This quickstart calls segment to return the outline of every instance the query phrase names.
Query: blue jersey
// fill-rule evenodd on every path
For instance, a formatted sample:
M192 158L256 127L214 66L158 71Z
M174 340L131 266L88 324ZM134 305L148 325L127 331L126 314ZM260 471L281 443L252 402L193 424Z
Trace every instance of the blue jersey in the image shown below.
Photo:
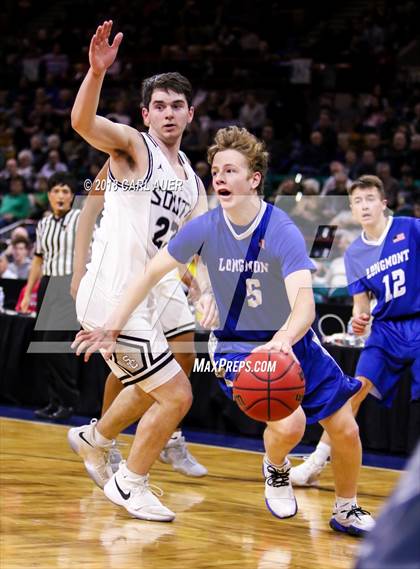
M420 261L420 219L400 217L390 218L385 232L377 242L368 241L363 233L350 246L344 256L349 290L352 295L370 291L377 298L377 303L372 313L376 320L396 319L420 313L420 281L418 268Z
M214 334L223 343L226 350L234 350L234 343L255 343L268 341L276 331L280 329L287 319L291 311L285 287L284 279L290 274L299 270L314 270L314 266L308 257L303 237L295 225L283 211L263 202L259 213L252 223L245 227L234 226L219 207L187 223L169 243L168 250L173 257L184 264L197 252L207 266L219 313L220 327Z

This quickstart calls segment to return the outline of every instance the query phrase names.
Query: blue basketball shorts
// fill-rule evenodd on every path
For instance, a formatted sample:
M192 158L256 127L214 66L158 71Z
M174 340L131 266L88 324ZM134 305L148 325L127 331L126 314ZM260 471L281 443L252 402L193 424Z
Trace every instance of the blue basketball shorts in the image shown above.
M331 356L320 343L314 332L310 329L303 338L293 346L293 350L302 368L306 381L305 393L302 403L302 407L306 415L308 424L315 423L330 416L342 407L361 387L361 382L354 378L346 375ZM220 345L217 346L213 357L215 363L220 369L225 368L224 379L220 379L220 386L228 397L233 398L232 386L240 367L240 362L249 355L249 344L232 343L227 351L226 341L223 345L223 351L219 351Z
M381 400L387 407L391 406L397 392L398 382L405 368L411 367L412 375L411 396L413 400L420 399L420 317L401 320L383 320L373 321L371 333L360 356L356 369L356 376L366 377L374 386L372 394Z

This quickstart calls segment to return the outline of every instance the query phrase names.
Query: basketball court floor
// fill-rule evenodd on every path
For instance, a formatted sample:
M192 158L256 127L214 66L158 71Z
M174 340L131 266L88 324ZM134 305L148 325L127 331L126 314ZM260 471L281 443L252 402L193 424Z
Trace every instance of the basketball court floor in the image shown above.
M151 482L164 490L163 503L178 514L174 523L145 522L130 518L126 510L110 503L87 476L81 461L68 447L66 436L68 426L2 417L0 421L0 502L1 534L0 569L197 569L212 568L239 569L343 569L352 567L360 540L333 532L328 526L334 495L329 465L318 488L295 489L300 512L293 518L284 521L274 518L265 507L261 469L262 453L200 444L190 444L191 451L209 470L209 475L201 479L188 478L173 471L170 466L158 462L152 470ZM363 507L376 514L398 481L401 471L369 467L362 468L359 496ZM121 440L129 444L132 436L123 434ZM122 453L126 454L128 446L122 446Z

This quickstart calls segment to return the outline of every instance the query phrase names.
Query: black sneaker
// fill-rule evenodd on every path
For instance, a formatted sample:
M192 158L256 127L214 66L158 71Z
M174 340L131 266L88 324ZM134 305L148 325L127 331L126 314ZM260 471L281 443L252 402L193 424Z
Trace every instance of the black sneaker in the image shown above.
M72 407L65 407L60 405L56 411L51 415L51 419L56 420L66 420L70 418L72 416L74 412L74 408Z
M57 410L57 405L53 404L54 403L49 403L47 406L41 409L35 410L34 414L38 417L40 418L47 419L51 419L53 415Z

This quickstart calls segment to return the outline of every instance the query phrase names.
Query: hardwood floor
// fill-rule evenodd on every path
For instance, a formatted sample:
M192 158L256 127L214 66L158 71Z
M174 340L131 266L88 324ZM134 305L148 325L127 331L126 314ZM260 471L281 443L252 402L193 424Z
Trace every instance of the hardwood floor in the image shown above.
M178 518L172 523L144 522L130 518L124 509L112 504L87 476L81 461L67 446L66 433L68 427L9 419L0 419L0 506L1 534L0 569L135 569L201 569L213 567L231 569L274 569L297 568L311 569L350 568L359 543L357 539L332 532L328 526L334 495L329 465L319 488L295 489L300 511L294 518L280 521L272 516L265 507L261 471L262 454L201 445L190 445L190 449L209 470L210 475L201 479L188 478L174 472L170 466L159 463L152 470L151 482L164 489L163 503L176 512ZM359 492L360 504L375 514L392 490L400 475L398 471L363 467ZM123 435L122 440L130 442L131 437Z

